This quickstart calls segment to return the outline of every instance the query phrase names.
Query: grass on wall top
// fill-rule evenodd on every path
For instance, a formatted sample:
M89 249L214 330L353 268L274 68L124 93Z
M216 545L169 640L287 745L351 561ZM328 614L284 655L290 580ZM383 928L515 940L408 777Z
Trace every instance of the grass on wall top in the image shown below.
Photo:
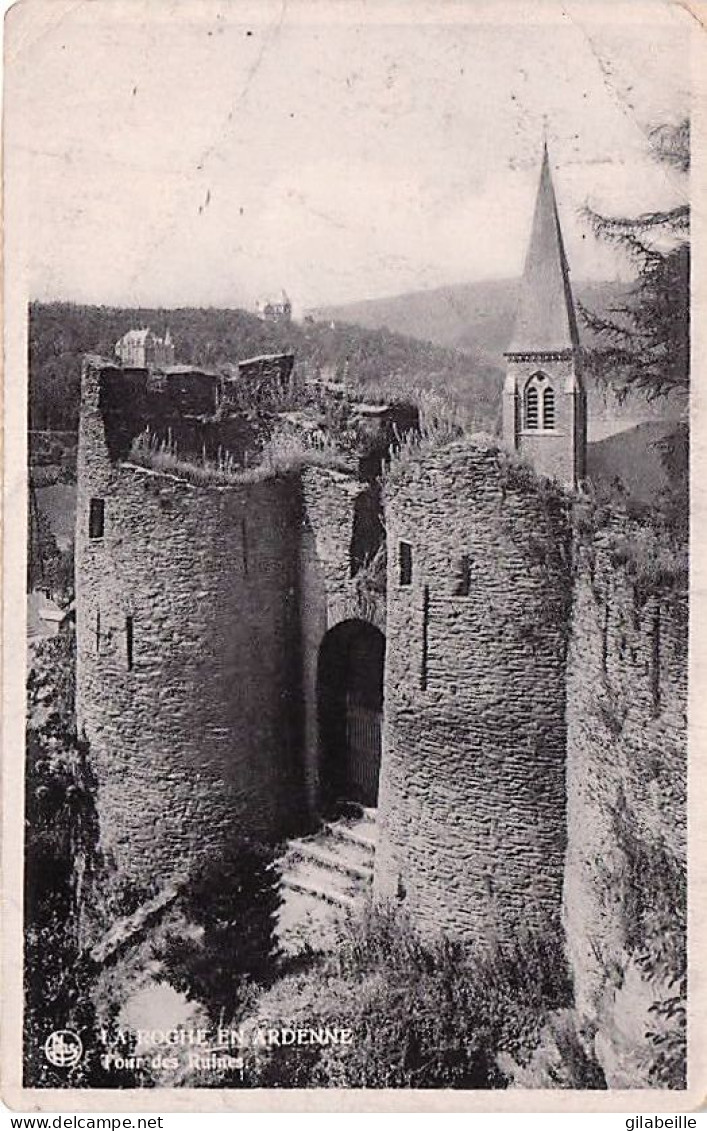
M252 467L243 467L228 450L220 450L216 459L210 459L204 454L200 457L181 455L173 441L161 440L147 429L132 442L129 463L174 476L194 486L205 487L221 487L254 483L296 472L307 466L317 466L346 471L351 470L343 455L331 442L285 432L276 432L265 445L259 463Z

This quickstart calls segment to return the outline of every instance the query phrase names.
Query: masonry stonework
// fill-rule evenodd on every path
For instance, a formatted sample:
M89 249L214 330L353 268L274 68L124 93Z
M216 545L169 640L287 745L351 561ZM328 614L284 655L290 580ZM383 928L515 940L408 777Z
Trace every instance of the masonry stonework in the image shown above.
M304 714L304 740L303 757L304 779L310 813L315 817L321 813L322 782L321 777L321 744L318 711L318 673L321 647L327 632L345 620L364 620L385 631L385 602L365 601L357 586L351 561L357 503L370 489L352 476L333 469L313 466L302 471L302 521L300 559L300 589Z
M617 839L617 818L639 844L685 863L686 599L641 593L607 533L570 538L571 497L486 439L409 446L391 463L383 484L387 593L363 583L380 535L378 486L355 475L319 466L217 486L197 486L177 475L131 463L127 441L140 423L105 410L104 379L115 394L122 371L89 358L83 372L77 503L77 712L97 772L102 836L122 871L166 885L205 854L217 854L238 835L274 841L316 825L326 813L325 746L329 772L340 748L322 740L321 690L326 645L371 627L385 634L384 705L373 897L403 906L420 930L481 942L563 922L580 1014L607 1032L638 1007L644 1032L655 997L632 952L630 916L616 891L629 863ZM596 1047L607 1077L619 1083L634 1074Z
M104 843L113 851L121 868L137 876L165 879L201 855L217 852L236 835L274 839L296 823L302 799L295 744L297 732L297 610L296 569L299 532L299 486L285 478L219 488L194 486L175 477L109 460L98 399L102 368L89 362L84 371L76 536L78 723L88 737L99 782L99 805ZM91 499L103 500L102 536L90 537Z
M624 565L617 563L606 534L601 532L591 545L578 545L568 668L568 732L567 765L568 844L564 891L564 923L578 1011L600 1034L595 1048L610 1087L626 1087L646 1073L643 1034L657 1025L652 1006L678 991L642 970L636 916L653 905L664 877L659 860L681 871L686 863L687 683L688 612L686 594L642 593ZM661 930L660 946L680 947L685 909L673 905ZM639 900L628 879L637 851L654 862L643 877Z
M542 925L559 919L565 844L565 657L570 578L568 528L562 495L542 490L533 476L524 476L494 448L458 443L397 464L386 487L386 520L388 543L388 647L385 677L385 740L379 799L379 834L375 880L377 896L398 899L424 928L476 939L511 935L522 926ZM400 558L402 542L411 548L412 571L409 585Z
M542 475L554 478L572 489L586 477L586 393L577 372L577 359L572 356L559 357L549 361L539 355L527 359L515 357L508 360L507 373L503 396L504 436L514 450ZM555 397L554 424L552 430L527 429L524 417L524 405L525 391L533 377L539 372L547 376Z
M625 513L589 533L579 520L586 453L586 401L575 313L548 155L545 151L503 394L503 445L482 436L437 446L420 438L418 412L410 405L357 405L306 401L301 417L318 432L328 410L349 420L345 446L335 428L336 463L320 448L276 474L273 461L253 469L282 424L277 406L293 356L253 358L227 381L217 373L123 369L92 357L83 366L78 465L76 560L77 630L77 721L91 745L103 842L122 871L173 892L173 883L204 855L217 855L238 836L273 842L314 829L341 801L378 808L372 898L401 907L423 935L442 933L481 946L563 926L579 1020L611 1088L653 1082L645 1046L665 1003L679 1009L684 916L687 671L687 593L646 582L627 544L645 550L650 530L633 531ZM260 381L274 365L279 378L254 414L245 369ZM673 956L660 977L645 962L667 951ZM209 476L224 450L233 474ZM154 460L154 444L166 446L169 459Z

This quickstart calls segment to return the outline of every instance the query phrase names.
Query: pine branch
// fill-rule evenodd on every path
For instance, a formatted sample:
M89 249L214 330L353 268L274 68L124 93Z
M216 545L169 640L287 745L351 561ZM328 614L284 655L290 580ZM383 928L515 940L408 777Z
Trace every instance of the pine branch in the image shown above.
M691 154L690 145L690 124L689 119L683 119L679 124L662 124L652 127L649 131L648 136L654 147L655 155L662 162L670 164L684 172L689 171Z
M667 227L677 232L688 232L690 225L690 204L680 205L668 210L653 211L631 218L608 216L598 213L585 204L580 211L580 215L589 222L596 235L603 235L614 232L638 232Z

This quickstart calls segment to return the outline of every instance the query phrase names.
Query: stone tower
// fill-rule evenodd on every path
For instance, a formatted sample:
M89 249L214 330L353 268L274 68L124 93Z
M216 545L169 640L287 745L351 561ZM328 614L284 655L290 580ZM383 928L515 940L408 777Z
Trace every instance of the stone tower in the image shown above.
M555 479L573 490L585 474L586 440L586 396L582 380L580 350L574 306L547 149L545 145L529 245L521 284L513 338L506 354L507 372L503 400L503 433L506 444L526 457L538 473Z
M88 740L99 785L97 802L103 846L123 873L164 883L187 871L200 857L217 857L241 836L275 843L297 825L302 810L295 740L298 715L293 678L299 655L299 626L295 593L301 523L298 484L284 476L227 485L196 484L183 477L130 462L131 440L143 428L148 405L153 426L166 418L181 440L179 415L163 417L173 400L153 388L149 370L125 370L90 356L83 365L77 475L76 576L77 626L77 724ZM210 376L192 371L181 387L185 415L205 417L199 389Z
M508 464L494 445L479 439L459 441L392 462L386 482L385 512L388 552L384 736L379 795L374 891L377 898L400 901L420 929L483 943L493 938L506 938L559 921L566 841L565 778L566 740L566 626L571 595L568 528L564 498Z

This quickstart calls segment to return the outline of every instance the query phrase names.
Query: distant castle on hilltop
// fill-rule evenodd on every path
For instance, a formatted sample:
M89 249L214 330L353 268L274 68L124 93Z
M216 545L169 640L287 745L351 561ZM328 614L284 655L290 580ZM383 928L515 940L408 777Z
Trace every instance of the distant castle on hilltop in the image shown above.
M609 789L616 762L597 770L613 741L591 696L608 679L631 686L632 706L625 724L637 743L673 744L684 691L675 674L681 636L669 613L649 601L634 607L631 586L599 545L589 561L573 546L568 496L585 475L586 411L576 320L548 156L545 149L513 340L508 347L502 442L463 439L437 448L409 443L379 476L390 446L417 425L406 406L352 406L360 443L357 457L335 467L320 455L279 470L250 465L241 476L209 477L198 459L252 446L252 416L225 404L219 376L195 370L164 378L121 351L122 368L93 357L84 361L79 446L77 542L77 712L96 765L103 836L125 871L166 881L242 834L273 840L310 829L343 798L378 812L373 894L402 902L419 926L473 939L508 935L561 918L580 934L583 909L570 896L593 868L601 826L587 818L593 789ZM181 456L171 464L136 458L136 443L146 430L155 441L168 436ZM288 412L287 427L310 428L302 413ZM281 376L292 363L254 359Z
M149 328L130 330L118 340L115 346L115 353L121 365L127 368L160 368L173 365L175 357L174 347L169 329L167 329L164 339L160 338Z
M256 303L256 313L263 321L277 323L289 323L292 318L292 303L283 288L280 299L265 298L259 299Z

